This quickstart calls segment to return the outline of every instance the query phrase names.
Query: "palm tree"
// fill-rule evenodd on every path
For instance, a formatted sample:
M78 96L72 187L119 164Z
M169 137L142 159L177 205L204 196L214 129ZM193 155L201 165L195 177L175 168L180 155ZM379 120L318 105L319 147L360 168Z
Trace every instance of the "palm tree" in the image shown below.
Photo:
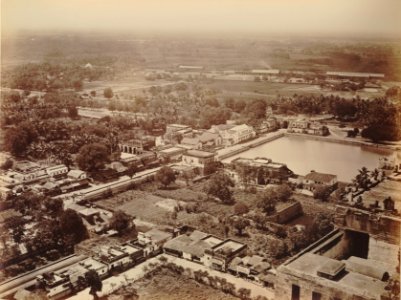
M373 176L376 181L379 174L379 172L377 168L376 167L372 173Z

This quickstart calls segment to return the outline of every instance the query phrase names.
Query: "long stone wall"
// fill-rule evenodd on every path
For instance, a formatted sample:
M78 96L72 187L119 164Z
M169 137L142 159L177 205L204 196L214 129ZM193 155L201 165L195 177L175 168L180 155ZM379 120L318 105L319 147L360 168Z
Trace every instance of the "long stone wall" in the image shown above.
M233 150L227 153L225 153L219 156L218 157L219 160L223 160L230 157L235 155L246 151L251 149L252 148L259 146L271 141L275 140L284 136L286 134L284 133L280 133L273 136L270 136L263 139L259 139L253 142L247 144L239 148Z

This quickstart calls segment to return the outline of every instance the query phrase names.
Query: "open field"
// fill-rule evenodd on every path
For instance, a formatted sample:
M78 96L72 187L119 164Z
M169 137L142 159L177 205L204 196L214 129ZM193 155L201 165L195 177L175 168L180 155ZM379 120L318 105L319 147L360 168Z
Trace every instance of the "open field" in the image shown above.
M151 194L143 191L132 190L120 194L114 195L107 199L101 200L97 202L98 205L110 210L116 211L117 210L121 210L144 221L153 222L157 224L163 223L163 220L166 220L168 215L172 210L164 208L161 204L165 203L165 199Z
M318 85L304 84L283 83L261 82L234 80L216 80L203 86L222 92L226 97L233 96L252 97L259 96L259 98L263 96L275 97L276 95L287 96L291 96L295 94L312 95L317 95L324 94L328 95L332 94L336 96L347 98L352 98L358 95L362 98L369 98L381 96L385 93L383 91L373 92L368 92L360 91L356 92L334 91L322 89Z
M160 273L150 279L142 279L141 281L137 282L139 299L144 300L154 300L158 299L173 300L234 300L239 298L233 296L214 289L205 285L200 284L191 279L180 277L168 270L164 270Z

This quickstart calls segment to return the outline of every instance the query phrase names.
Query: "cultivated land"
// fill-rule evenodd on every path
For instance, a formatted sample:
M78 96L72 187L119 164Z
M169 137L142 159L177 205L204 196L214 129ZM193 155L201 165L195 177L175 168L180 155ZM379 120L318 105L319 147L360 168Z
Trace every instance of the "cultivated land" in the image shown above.
M140 300L157 300L161 299L170 300L236 300L241 298L235 297L199 283L191 279L179 276L168 270L162 270L161 272L150 279L143 279L135 283L134 287L137 287L137 292Z
M223 145L215 140L194 146L217 152L217 160L222 160L224 154L283 135L284 132L299 135L301 139L352 141L351 143L372 145L372 135L361 133L373 126L382 134L399 121L400 83L382 83L381 80L356 78L334 80L323 72L339 70L356 72L384 72L391 80L398 80L395 71L400 66L392 64L392 52L400 52L395 48L382 49L384 55L372 45L369 48L345 44L343 49L333 48L331 42L312 46L290 42L255 40L117 39L115 36L102 36L103 42L86 35L73 41L54 36L48 45L45 38L40 43L27 37L14 41L16 47L1 45L6 55L6 63L21 62L20 58L39 63L24 67L6 76L2 124L11 143L4 148L12 153L12 165L24 158L32 163L51 162L65 168L88 171L89 183L94 174L112 171L110 180L101 185L106 191L98 196L104 198L93 203L84 189L67 192L52 184L58 181L51 174L38 184L23 183L28 192L11 191L12 199L3 199L2 208L17 210L24 217L8 220L4 227L8 233L2 244L8 253L17 252L19 243L29 245L30 255L39 248L65 255L79 250L95 259L113 256L112 250L97 257L101 245L122 249L120 258L114 258L121 263L117 270L113 264L108 264L101 295L111 294L116 300L137 292L141 300L234 300L237 298L213 289L209 285L218 286L216 276L234 284L237 291L246 289L252 297L263 296L274 300L272 287L279 275L279 265L333 230L336 204L344 204L346 197L354 191L362 193L351 205L374 214L380 209L368 207L378 199L381 201L390 196L395 202L395 207L401 210L400 183L390 181L380 174L373 175L369 160L363 164L369 169L356 171L360 173L351 184L311 184L300 177L280 178L271 169L242 169L224 160L224 168L213 164L208 170L216 168L216 173L195 183L188 179L207 172L201 161L173 162L176 168L181 163L187 166L176 169L177 182L165 185L164 178L172 176L160 172L156 177L160 182L135 183L135 189L120 192L109 187L116 184L118 176L135 173L131 181L148 172L156 172L155 165L171 166L170 162L177 158L162 157L159 147L153 147L153 142L167 148L181 144L181 138L195 139L212 125L230 123L242 124L252 135L244 135L233 129L233 138L228 141L223 129L219 132ZM191 234L187 226L222 239L233 239L247 246L246 253L236 254L238 259L243 256L260 256L270 265L245 263L252 276L234 276L224 269L217 271L198 258L185 253L194 250L180 244L181 258L163 254L162 245L154 246L149 228L182 230L181 234ZM277 83L248 75L247 80L229 80L230 76L220 75L227 70L250 73L252 69L280 69L282 82L302 76L287 71L311 71L318 81L303 72L305 81L319 84ZM32 273L37 275L39 264L31 258L12 261L3 273L11 276L25 272L25 268L36 268ZM138 171L138 165L120 156L118 143L138 144L138 158L144 153ZM78 106L112 111L139 112L136 114L117 114L96 120L93 117L98 113L80 119ZM351 152L342 153L337 160L333 152L335 144L326 143L332 154L324 159L341 167L340 163L351 165ZM69 206L75 210L68 211L67 202L61 197L81 193L87 207L81 210L77 204ZM189 125L191 132L172 134L170 124ZM278 150L294 149L302 154L297 160L307 162L306 151L300 151L301 147L281 146ZM96 211L99 207L113 212L112 218L103 220ZM90 231L88 237L81 235L86 230L85 225L95 223L100 226L96 232ZM171 266L151 271L163 261L184 268L184 273ZM101 162L88 166L90 155L99 151ZM73 299L91 299L89 288L80 292ZM204 280L195 277L195 270L212 275ZM287 155L276 161L289 164L294 155ZM384 207L379 213L393 214L394 219L399 213ZM20 287L33 286L35 283L31 276ZM63 50L52 54L54 43ZM134 248L139 257L130 254L127 249ZM258 158L267 156L267 150L258 153ZM134 188L133 181L120 189ZM293 118L305 118L298 126ZM386 139L397 139L399 135L386 135ZM202 242L190 245L202 250ZM362 90L367 83L374 92ZM107 99L106 87L113 89ZM341 170L328 169L338 176ZM234 184L227 183L231 178L239 180ZM135 247L119 244L130 241ZM292 128L301 129L301 132L291 133ZM193 65L185 70L178 65ZM374 188L367 179L375 179ZM61 174L62 180L73 176ZM86 145L93 150L85 153ZM202 69L201 75L192 70ZM153 174L144 180L153 180ZM313 154L312 161L319 161ZM317 188L325 188L316 194ZM297 201L302 205L303 215Z
M157 224L165 220L171 210L164 208L157 204L165 202L165 198L159 197L143 191L132 190L119 194L115 195L107 199L104 199L97 202L98 205L107 209L114 211L121 210L130 215L135 216L142 220L149 222L153 222Z
M316 85L306 84L284 83L261 82L234 80L214 80L209 83L203 85L205 87L219 91L220 91L222 96L227 97L238 97L243 99L250 98L262 98L260 97L274 98L278 95L285 96L291 96L295 94L302 95L320 95L320 94L337 96L349 99L359 96L362 98L372 98L382 96L384 95L384 90L379 90L376 92L371 92L359 91L355 92L335 91L323 89Z

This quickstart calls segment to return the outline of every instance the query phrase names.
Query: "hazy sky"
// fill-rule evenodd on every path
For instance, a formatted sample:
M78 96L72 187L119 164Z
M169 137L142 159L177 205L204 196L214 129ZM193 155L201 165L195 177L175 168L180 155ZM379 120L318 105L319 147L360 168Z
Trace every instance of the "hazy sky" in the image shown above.
M321 33L350 34L356 33L380 35L381 34L401 36L401 0L1 0L2 31L7 32L24 29L46 29L91 30L95 29L106 30L126 30L141 31L145 30L158 31L234 31L251 31L273 33L302 33L317 34Z

